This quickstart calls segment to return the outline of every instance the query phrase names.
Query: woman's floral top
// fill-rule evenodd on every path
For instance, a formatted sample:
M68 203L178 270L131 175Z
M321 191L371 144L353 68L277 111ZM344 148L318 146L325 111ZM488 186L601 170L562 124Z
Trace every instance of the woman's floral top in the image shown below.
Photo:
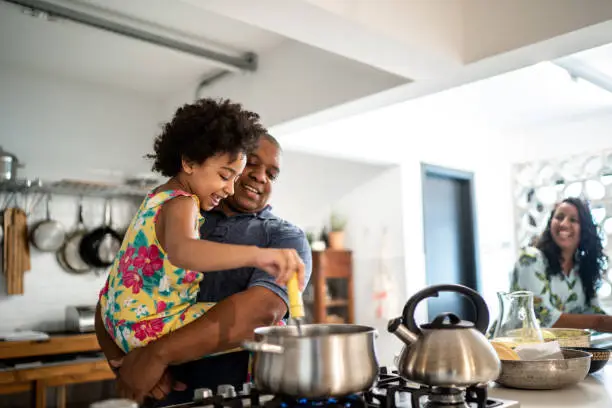
M567 276L563 274L547 277L546 272L548 265L547 259L539 249L532 247L527 247L521 254L512 274L511 291L517 291L526 290L534 293L534 305L535 313L542 327L551 327L559 318L562 313L577 314L606 314L600 306L597 298L592 299L589 305L584 294L581 280L578 273L578 265L574 267Z
M182 191L172 190L149 194L142 203L127 231L120 250L115 259L105 285L100 294L101 309L106 328L117 344L126 352L133 348L145 345L149 342L195 319L204 313L215 303L195 303L203 273L178 268L170 263L156 236L155 225L162 204L178 196L192 197L195 205L200 206L197 197ZM198 236L199 227L204 218L198 215L198 219L194 224L194 237Z

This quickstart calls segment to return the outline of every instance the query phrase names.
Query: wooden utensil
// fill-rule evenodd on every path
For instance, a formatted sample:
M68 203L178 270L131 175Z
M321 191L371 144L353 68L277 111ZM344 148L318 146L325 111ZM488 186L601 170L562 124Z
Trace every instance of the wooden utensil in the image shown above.
M26 212L20 209L17 213L19 230L19 238L21 245L21 253L23 261L23 272L30 271L31 267L30 244L27 223L27 217Z
M7 279L8 293L10 295L14 295L18 293L17 272L19 268L20 260L17 251L17 230L11 219L11 224L9 225L8 236L9 240L8 255L9 259L8 266L8 275Z
M8 249L10 240L8 236L8 232L9 226L12 221L12 208L6 208L4 212L3 221L3 234L4 238L3 247L3 272L6 277L8 277L8 267L9 253Z
M13 246L15 260L14 271L13 269L14 277L14 295L20 294L21 280L22 280L23 272L24 265L23 264L24 259L23 256L23 247L21 239L21 219L16 210L13 214L14 248Z
M17 271L17 290L18 294L24 294L24 273L30 270L31 267L30 262L30 256L28 235L27 226L27 214L21 209L14 214L16 218L17 232L17 244L18 250L17 255L19 258L19 268Z
M26 251L27 239L27 218L23 210L16 208L8 208L5 213L5 241L4 246L6 266L5 272L7 285L7 295L16 295L24 293L23 276L27 266L29 269L29 255Z

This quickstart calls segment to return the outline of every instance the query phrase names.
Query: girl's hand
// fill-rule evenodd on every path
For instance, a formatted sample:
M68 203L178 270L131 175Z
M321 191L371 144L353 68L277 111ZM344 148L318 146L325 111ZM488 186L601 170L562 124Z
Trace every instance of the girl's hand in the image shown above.
M276 277L276 282L280 285L285 286L294 273L297 274L300 290L304 291L304 272L305 266L298 254L294 249L284 249L262 248L258 248L255 256L254 265Z

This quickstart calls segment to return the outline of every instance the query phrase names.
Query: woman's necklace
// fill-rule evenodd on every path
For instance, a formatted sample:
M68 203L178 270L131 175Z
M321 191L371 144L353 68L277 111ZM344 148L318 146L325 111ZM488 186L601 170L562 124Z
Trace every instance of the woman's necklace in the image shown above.
M561 267L562 271L565 276L569 276L574 266L574 264L572 259L571 257L566 261L565 262L564 258L562 258L561 263Z

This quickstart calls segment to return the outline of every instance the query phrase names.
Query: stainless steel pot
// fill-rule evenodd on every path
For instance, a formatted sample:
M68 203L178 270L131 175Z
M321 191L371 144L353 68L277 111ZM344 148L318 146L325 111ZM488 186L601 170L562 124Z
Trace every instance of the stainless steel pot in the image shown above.
M18 168L24 167L22 163L20 163L16 156L10 153L5 151L0 146L0 181L11 181L16 180Z
M365 326L344 324L302 324L302 336L299 336L295 326L257 328L255 332L256 342L243 342L243 347L255 353L253 364L254 381L258 388L276 394L314 399L319 398L338 397L364 391L372 387L377 377L379 367L374 342L377 333L374 328Z

